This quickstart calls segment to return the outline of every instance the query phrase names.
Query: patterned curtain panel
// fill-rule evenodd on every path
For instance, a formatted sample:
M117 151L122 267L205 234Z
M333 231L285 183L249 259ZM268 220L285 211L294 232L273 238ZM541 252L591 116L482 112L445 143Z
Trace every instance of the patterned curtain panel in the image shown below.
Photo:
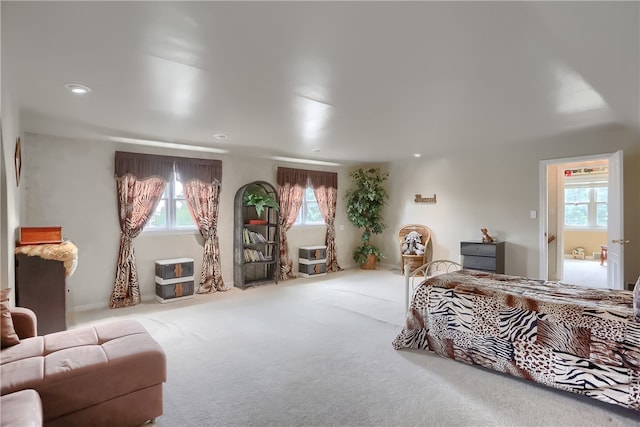
M154 211L167 183L164 179L157 177L151 177L144 180L138 180L134 175L126 175L116 179L117 185L119 217L121 231L120 244L114 287L109 304L109 308L118 308L136 305L140 303L140 295L134 251L132 240L138 236Z
M325 241L327 248L327 271L329 272L342 270L337 261L335 238L335 221L337 197L337 173L316 171L308 171L310 184L314 190L314 194L318 202L319 208L327 227Z
M288 183L278 187L278 196L280 208L280 221L279 225L280 235L280 280L286 280L297 277L293 271L293 263L289 256L288 243L286 233L295 222L297 216L302 204L305 187L298 185Z
M293 265L292 261L289 257L288 243L286 233L295 222L296 218L301 207L304 193L308 180L308 171L303 170L279 167L277 170L278 198L280 209L280 225L279 229L280 237L280 280L285 280L296 277L293 271Z
M337 261L335 238L335 222L337 195L337 188L322 186L314 186L314 193L317 200L323 218L327 226L325 242L327 247L326 258L326 268L327 272L333 272L342 270Z
M115 281L109 304L109 308L118 308L140 304L140 292L132 240L138 236L154 211L173 172L173 161L170 157L149 155L136 153L115 152L115 172L117 191L119 220L121 232L119 254L116 268Z
M219 243L217 231L217 224L219 208L219 198L221 187L222 162L218 160L182 158L175 158L175 166L178 179L182 182L185 193L185 198L191 214L201 234L205 240L201 276L197 293L209 293L228 290L224 284L221 273Z
M184 184L185 197L192 216L201 234L205 240L201 276L197 293L209 293L227 290L222 279L220 263L219 243L217 231L217 223L219 207L220 182L207 183L196 179L193 179Z

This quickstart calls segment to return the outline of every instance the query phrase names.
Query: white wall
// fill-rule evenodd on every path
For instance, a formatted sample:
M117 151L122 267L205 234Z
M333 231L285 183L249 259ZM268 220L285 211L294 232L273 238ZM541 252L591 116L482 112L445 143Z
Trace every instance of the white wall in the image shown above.
M475 151L426 154L421 158L381 165L391 173L388 185L390 200L383 216L389 227L381 236L373 236L387 257L382 266L399 267L396 231L405 223L422 223L432 228L433 258L459 259L459 241L479 238L479 229L486 226L497 238L507 241L506 273L538 277L538 220L529 219L529 210L539 210L538 176L540 160L603 153L624 149L626 238L632 240L625 253L625 282L635 281L640 273L640 229L638 218L640 178L640 141L622 129L610 127L535 141L523 148L506 146ZM68 279L70 310L106 306L112 289L119 239L113 166L115 150L144 152L182 156L201 156L199 153L153 149L113 143L26 134L23 141L24 161L22 192L21 226L62 225L64 236L75 242L79 249L79 265L74 275ZM223 279L228 284L232 284L233 200L237 189L249 181L264 180L275 184L277 162L229 155L209 155L223 160L223 178L218 229L219 233ZM160 258L190 257L195 260L197 275L201 266L202 240L197 234L169 235L144 234L134 240L143 300L152 299L154 294L153 261ZM344 267L352 267L351 251L359 244L360 232L347 221L343 193L351 185L346 168L316 168L339 173L339 192L336 225L339 264ZM324 227L298 227L288 233L292 259L297 266L297 246L321 244L324 239ZM427 197L436 194L439 202L434 205L413 203L417 192ZM311 168L305 165L280 164L289 167Z
M620 149L624 150L625 237L633 242L625 248L625 282L635 281L640 273L640 224L638 210L640 206L640 173L640 142L637 135L616 126L580 132L570 133L532 142L525 147L505 146L439 154L424 153L421 158L392 162L390 166L390 202L385 211L385 219L390 227L383 235L385 245L383 249L389 256L388 262L398 264L400 257L397 248L397 231L404 223L423 223L432 229L433 259L459 260L459 241L464 240L479 240L481 227L485 227L499 239L507 242L506 273L531 277L538 277L539 259L538 219L529 219L530 210L538 210L539 199L538 178L540 160L614 152ZM414 194L422 194L425 198L437 194L437 204L414 204Z
M218 229L223 279L228 286L233 283L233 203L236 190L249 181L264 180L275 184L277 165L310 169L307 165L279 164L271 160L158 149L100 141L71 139L42 135L26 134L23 143L25 155L24 176L25 193L21 212L22 226L57 225L63 226L63 237L70 239L79 247L79 262L75 273L66 281L69 289L68 310L79 310L107 306L112 289L119 242L119 231L114 173L114 151L126 151L192 157L218 158L222 160L222 185ZM146 300L152 299L155 293L154 276L154 263L156 259L184 257L194 258L197 283L201 268L203 241L199 234L162 234L142 233L134 242L142 296ZM341 266L348 267L352 264L350 254L358 239L358 233L347 221L342 195L349 181L344 168L314 168L338 172L339 196L336 220L338 252L338 260ZM304 228L293 227L288 234L292 254L297 258L297 246L324 244L324 227ZM340 225L345 225L344 230L340 230Z
M20 135L21 129L19 115L13 101L12 87L9 83L11 79L7 72L1 72L0 77L0 181L0 288L13 288L15 280L14 255L15 243L17 235L16 233L19 226L19 212L22 184L18 187L16 182L14 158L16 140ZM15 304L15 292L10 295L11 304ZM1 10L0 6L0 26L2 21ZM3 69L0 61L0 71Z
M21 190L24 186L21 180L20 187L16 186L16 181L14 161L14 156L16 139L20 136L20 124L8 91L2 90L2 110L0 148L2 152L0 163L0 288L14 288L14 253L17 229L19 225L19 210ZM15 303L15 295L13 292L10 297L11 301Z

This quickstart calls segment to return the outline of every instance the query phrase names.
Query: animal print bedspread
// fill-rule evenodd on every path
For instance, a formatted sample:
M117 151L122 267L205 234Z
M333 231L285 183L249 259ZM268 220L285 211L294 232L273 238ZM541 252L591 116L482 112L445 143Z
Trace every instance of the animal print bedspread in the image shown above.
M548 282L469 270L463 270L429 278L416 290L408 312L406 325L392 343L396 349L410 348L431 350L440 355L470 364L478 365L560 389L589 396L602 401L619 405L640 411L640 323L633 317L633 297L630 291L592 289L554 282Z

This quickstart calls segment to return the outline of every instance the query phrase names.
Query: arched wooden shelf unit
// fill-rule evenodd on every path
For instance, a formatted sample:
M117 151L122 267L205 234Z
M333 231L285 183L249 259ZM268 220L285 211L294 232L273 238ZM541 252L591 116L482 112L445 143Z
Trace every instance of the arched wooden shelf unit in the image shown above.
M259 216L255 208L245 204L245 194L254 190L263 191L277 201L277 191L270 183L263 181L254 181L242 186L236 193L234 201L234 286L242 289L272 283L277 283L280 269L279 248L279 211L267 205Z

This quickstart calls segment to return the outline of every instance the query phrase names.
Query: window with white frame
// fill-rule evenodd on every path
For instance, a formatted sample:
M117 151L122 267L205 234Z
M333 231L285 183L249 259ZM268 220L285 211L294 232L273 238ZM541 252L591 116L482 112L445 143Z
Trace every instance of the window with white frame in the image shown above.
M565 216L565 227L570 228L595 229L606 229L608 221L608 188L607 183L566 183L564 190Z
M308 186L303 194L303 201L300 210L296 219L295 225L321 225L325 223L321 213L312 187Z
M158 204L154 213L144 228L145 231L186 230L194 230L197 228L189 211L182 185L180 181L176 179L176 174L174 173L172 179L167 183L161 199Z

